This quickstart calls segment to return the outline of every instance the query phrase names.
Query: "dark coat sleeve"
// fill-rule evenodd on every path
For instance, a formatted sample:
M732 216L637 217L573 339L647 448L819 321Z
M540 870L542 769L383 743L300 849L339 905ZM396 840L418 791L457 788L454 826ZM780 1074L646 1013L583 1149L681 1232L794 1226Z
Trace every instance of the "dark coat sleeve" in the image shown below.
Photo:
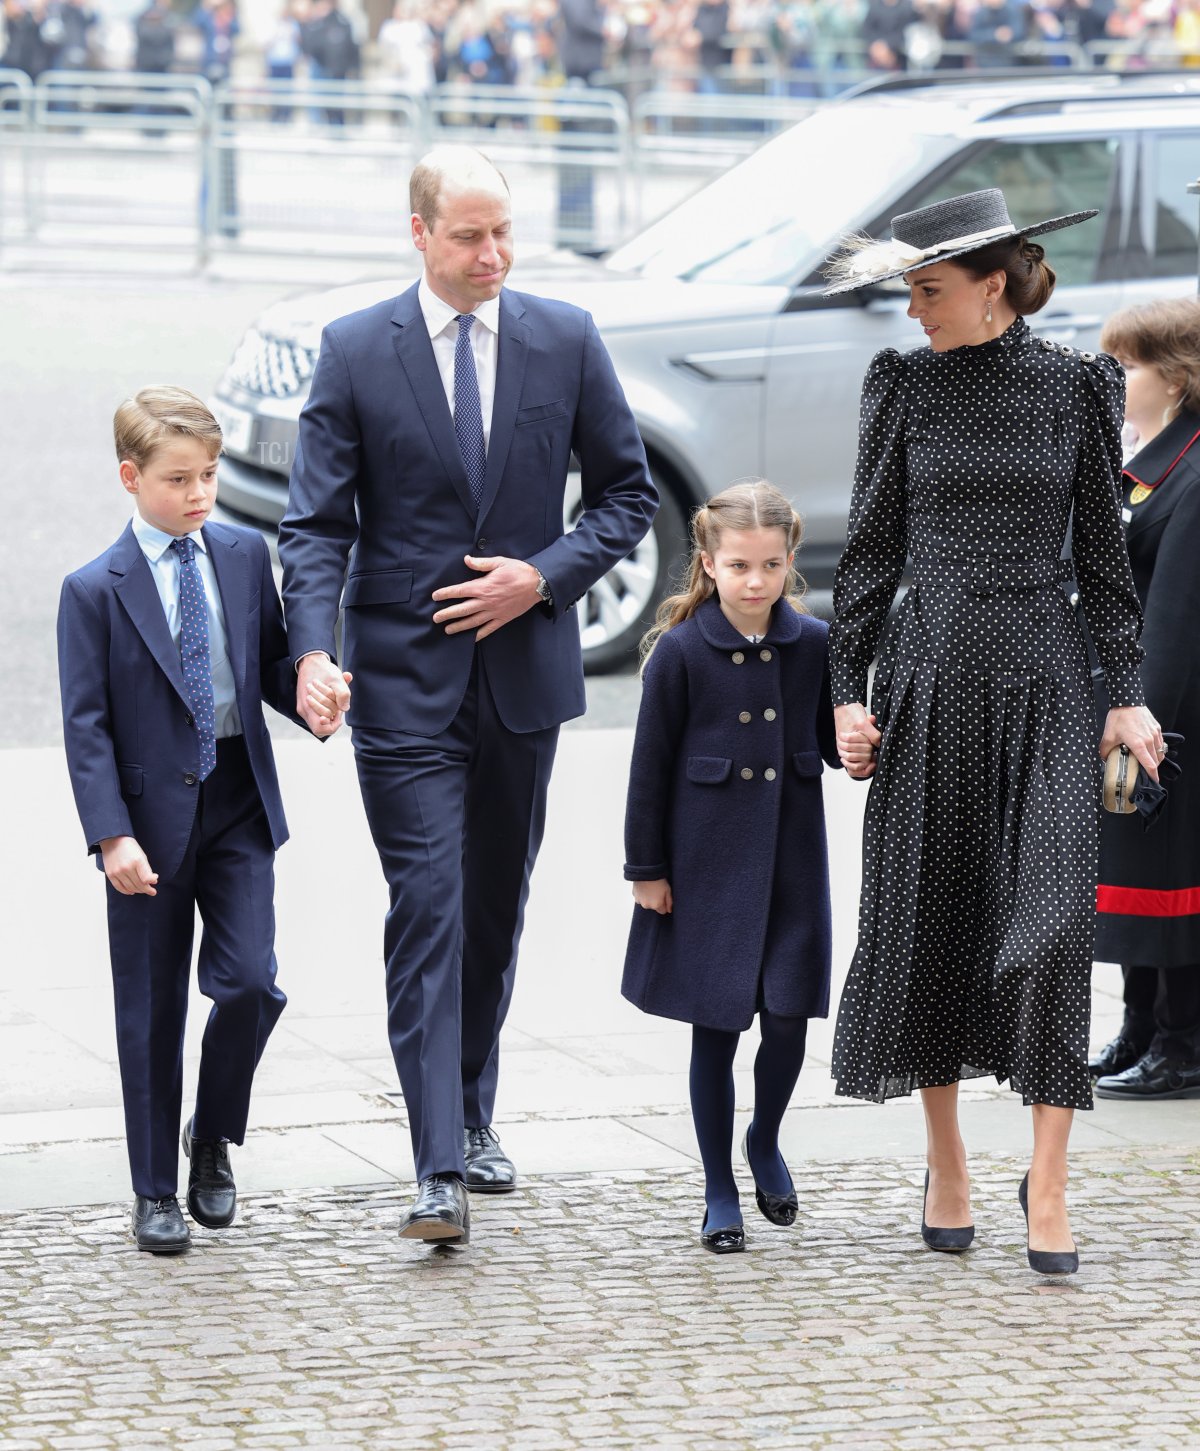
M1200 546L1200 477L1187 488L1163 530L1145 603L1145 624L1142 639L1145 650L1142 678L1148 707L1165 730L1177 730L1184 703L1195 693L1200 675L1200 570L1197 566L1197 551Z
M89 853L96 852L102 839L134 835L129 812L121 792L111 722L105 664L109 656L109 631L106 619L80 578L69 575L62 587L57 625L58 658L66 756L74 795Z
M835 617L829 635L830 670L834 705L866 702L868 673L887 615L899 586L908 552L906 451L904 435L903 358L893 349L885 349L874 357L865 378L861 401L857 465L848 526L848 541L835 573L833 597Z
M842 764L837 750L835 724L832 701L831 680L827 657L823 669L817 711L817 734L820 753L824 761L832 768L840 769Z
M283 568L283 593L289 646L293 662L309 652L322 651L336 659L334 633L349 554L359 534L355 502L361 464L362 444L348 365L340 342L331 328L324 329L308 401L301 412L296 453L290 477L288 504L279 532L279 552Z
M578 524L528 561L540 571L550 586L556 618L633 548L649 530L658 506L658 494L650 476L642 439L609 356L589 315L586 320L579 399L571 445L580 461L584 512Z
M307 731L308 725L296 711L296 672L288 646L283 613L272 570L269 550L261 536L257 534L260 572L260 615L259 638L260 690L262 702Z
M1106 676L1111 706L1121 708L1145 703L1138 667L1143 655L1139 640L1143 619L1130 567L1121 520L1121 433L1124 410L1124 372L1114 358L1100 353L1092 361L1082 360L1085 387L1083 425L1073 493L1072 551L1084 612L1095 649Z
M670 876L670 844L667 838L673 779L687 717L687 671L682 652L669 633L660 638L644 669L641 698L630 772L625 827L625 880L656 880Z

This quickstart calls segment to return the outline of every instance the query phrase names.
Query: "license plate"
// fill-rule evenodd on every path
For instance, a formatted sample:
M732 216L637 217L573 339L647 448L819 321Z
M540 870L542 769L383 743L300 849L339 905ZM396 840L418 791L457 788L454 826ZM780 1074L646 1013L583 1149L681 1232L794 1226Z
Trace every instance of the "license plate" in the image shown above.
M222 430L224 448L227 452L244 455L249 454L255 417L249 412L214 401L209 405Z

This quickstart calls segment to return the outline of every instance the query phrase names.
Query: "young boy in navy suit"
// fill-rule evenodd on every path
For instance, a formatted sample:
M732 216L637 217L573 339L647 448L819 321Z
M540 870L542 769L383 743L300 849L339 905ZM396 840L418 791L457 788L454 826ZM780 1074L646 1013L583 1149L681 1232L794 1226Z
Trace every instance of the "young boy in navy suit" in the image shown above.
M113 427L121 482L137 503L133 519L109 550L64 580L57 624L67 764L87 844L107 876L108 922L127 1142L135 1200L131 1226L139 1249L166 1254L185 1250L191 1238L176 1198L182 1091L182 1054L196 908L203 924L198 963L199 988L213 1003L203 1038L194 1113L183 1129L183 1148L190 1161L187 1202L193 1220L212 1229L231 1224L237 1205L228 1145L244 1141L253 1073L286 999L275 983L273 856L288 836L262 700L295 721L295 680L266 544L256 531L208 522L216 497L221 428L204 403L183 389L146 387L118 408ZM319 733L332 734L341 717L329 708Z

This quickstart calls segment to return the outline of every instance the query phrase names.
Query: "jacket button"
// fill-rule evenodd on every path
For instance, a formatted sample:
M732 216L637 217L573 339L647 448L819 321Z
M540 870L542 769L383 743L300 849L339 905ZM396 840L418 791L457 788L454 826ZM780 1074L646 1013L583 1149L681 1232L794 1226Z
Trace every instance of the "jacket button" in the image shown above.
M760 659L765 662L769 662L772 658L772 652L768 649L764 649L760 651Z
M197 776L193 773L186 773L183 778L184 784L188 786L194 786L197 782Z
M754 773L752 769L748 767L741 768L740 774L743 779L748 781L753 779Z
M769 767L765 769L764 774L765 779L769 781L776 779L776 772L774 768Z
M489 545L489 540L485 537L480 537L476 543L476 547L480 550L486 549Z
M186 712L184 718L186 725L190 727L194 725L194 718L191 712Z
M738 718L741 723L750 723L752 717L750 711L741 711Z
M777 712L772 708L768 708L764 710L764 718L768 721L775 721Z
M741 650L733 652L731 658L733 663L739 665L745 661L745 655Z

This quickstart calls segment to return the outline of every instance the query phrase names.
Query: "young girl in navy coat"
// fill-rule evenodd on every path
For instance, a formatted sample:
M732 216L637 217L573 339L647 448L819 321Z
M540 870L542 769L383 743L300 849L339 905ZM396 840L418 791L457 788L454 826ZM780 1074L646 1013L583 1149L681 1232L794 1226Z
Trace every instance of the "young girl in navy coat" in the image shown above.
M826 651L827 625L804 612L793 562L802 526L784 495L767 482L739 483L712 499L694 516L688 588L664 601L644 643L643 688L627 800L625 873L636 902L621 991L645 1012L694 1024L689 1093L705 1176L706 1209L700 1244L716 1254L743 1250L744 1229L732 1162L734 1099L733 1064L740 1034L758 1013L762 1041L754 1065L755 1108L741 1149L754 1178L758 1208L773 1224L790 1225L798 1212L794 1185L778 1148L778 1132L803 1062L808 1018L828 1015L830 985L830 915L826 842L820 779L824 764L838 766Z

